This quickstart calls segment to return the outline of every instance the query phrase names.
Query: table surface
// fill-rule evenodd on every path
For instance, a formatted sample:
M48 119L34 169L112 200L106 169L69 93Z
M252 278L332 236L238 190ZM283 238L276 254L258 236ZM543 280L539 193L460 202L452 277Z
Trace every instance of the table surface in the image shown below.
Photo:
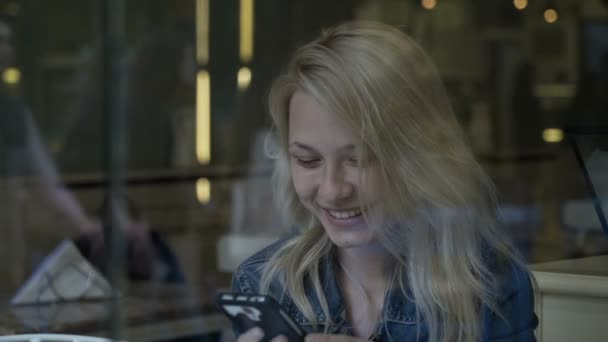
M185 322L189 324L192 332L208 332L228 327L227 323L214 304L215 291L211 291L206 294L200 295L183 286L160 284L138 284L129 287L126 295L122 296L116 300L121 318L120 323L126 330L161 324L169 324L165 330L170 330L171 325L180 325L180 333L187 333L183 326ZM102 336L109 334L108 325L108 318L112 300L92 300L30 305L13 306L9 304L8 297L3 295L3 305L0 314L0 335L30 333L59 333Z

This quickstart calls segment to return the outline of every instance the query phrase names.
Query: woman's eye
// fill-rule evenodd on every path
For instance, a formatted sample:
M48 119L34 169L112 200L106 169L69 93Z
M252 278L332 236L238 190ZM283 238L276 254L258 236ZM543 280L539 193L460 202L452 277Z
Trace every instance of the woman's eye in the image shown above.
M352 157L347 160L347 163L351 165L358 166L359 164L359 162L357 158L353 157Z
M295 157L296 160L299 165L305 168L311 168L316 167L319 163L320 161L321 160L312 158L314 159L299 158Z

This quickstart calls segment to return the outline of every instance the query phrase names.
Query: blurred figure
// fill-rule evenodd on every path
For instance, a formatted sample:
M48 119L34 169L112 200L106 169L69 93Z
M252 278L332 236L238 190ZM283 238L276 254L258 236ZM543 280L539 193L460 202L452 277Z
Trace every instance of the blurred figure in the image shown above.
M20 191L21 180L14 179L15 176L23 173L23 161L21 156L26 148L25 139L25 121L23 105L9 95L5 85L3 81L0 85L0 223L4 237L0 252L0 269L4 270L4 281L0 287L0 290L15 288L23 276L24 260L24 238L21 230L23 218L19 204L23 199L23 195ZM12 30L7 18L0 17L0 76L12 63L13 56L12 39Z
M101 219L97 217L89 217L78 201L62 182L61 177L46 148L30 111L20 99L12 95L8 86L3 83L0 87L0 225L3 236L0 252L0 269L7 273L0 290L13 291L22 283L39 261L64 239L76 236L77 240L97 251L105 251ZM131 220L129 216L119 211L119 225L124 231L130 247L135 252L128 256L137 260L137 267L144 269L153 269L145 264L154 262L156 246L146 226L140 222ZM13 64L12 30L9 20L0 17L0 74ZM60 219L50 223L53 229L32 231L28 217L40 215L46 208L59 213ZM103 271L105 261L97 257L90 260ZM31 209L32 203L42 204ZM134 274L147 274L144 270Z
M173 283L185 283L185 277L177 258L169 246L157 231L151 228L149 223L143 216L140 210L130 198L123 196L126 202L124 208L118 210L119 219L124 227L129 227L125 231L125 237L127 242L125 258L127 275L130 280L139 281ZM86 257L91 263L103 272L107 272L106 267L107 258L109 254L101 231L91 231L79 236L75 242L82 255ZM105 198L99 210L99 216L103 217L111 203Z
M186 74L194 78L195 64L190 74L183 70L191 70L184 65L189 51L187 41L183 35L172 31L150 36L133 53L128 62L128 75L126 82L125 110L127 130L127 143L125 147L127 171L167 170L175 165L177 135L188 135L175 129L177 118L188 95ZM101 66L97 46L84 51L89 61L74 79L81 91L74 106L73 122L68 131L61 154L63 166L67 172L103 172L104 117L101 93ZM175 256L163 238L146 220L134 202L127 200L124 207L114 205L126 240L126 272L130 280L143 281L184 282L184 276ZM79 235L75 240L82 254L104 272L108 254L107 246L101 229ZM107 197L97 213L102 218L109 204ZM193 130L193 124L186 127Z
M1 268L10 274L3 284L5 288L13 288L19 285L30 266L36 260L27 260L37 251L32 246L45 243L51 235L58 243L64 234L70 235L77 232L97 229L97 224L89 218L77 201L61 182L60 177L43 143L31 113L25 104L11 93L10 87L3 82L0 87L0 224L4 236L3 245L0 249L0 262L7 264ZM52 232L37 232L36 241L26 238L27 219L26 206L28 199L41 199L45 205L59 212L63 218L67 219L68 229L59 230ZM0 75L14 64L14 51L12 43L13 32L9 17L0 17ZM40 251L44 254L49 251Z

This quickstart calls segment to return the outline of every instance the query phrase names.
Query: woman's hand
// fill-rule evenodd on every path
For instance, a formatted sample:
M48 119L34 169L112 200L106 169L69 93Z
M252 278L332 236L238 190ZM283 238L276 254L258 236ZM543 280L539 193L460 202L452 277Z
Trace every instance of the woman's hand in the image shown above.
M237 342L259 342L264 337L264 333L262 329L258 327L254 327L238 337ZM287 338L283 335L280 335L275 337L269 342L288 342Z
M356 337L349 336L343 335L338 335L316 334L310 334L305 337L305 342L366 342L367 340Z

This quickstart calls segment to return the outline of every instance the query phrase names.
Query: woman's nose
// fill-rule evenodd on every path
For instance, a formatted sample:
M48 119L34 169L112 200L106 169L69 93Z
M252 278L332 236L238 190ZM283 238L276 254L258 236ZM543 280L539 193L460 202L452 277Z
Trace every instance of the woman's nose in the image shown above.
M344 170L334 167L329 167L325 169L322 181L319 186L319 193L324 201L331 203L340 200L349 198L353 192L353 185L346 177Z

